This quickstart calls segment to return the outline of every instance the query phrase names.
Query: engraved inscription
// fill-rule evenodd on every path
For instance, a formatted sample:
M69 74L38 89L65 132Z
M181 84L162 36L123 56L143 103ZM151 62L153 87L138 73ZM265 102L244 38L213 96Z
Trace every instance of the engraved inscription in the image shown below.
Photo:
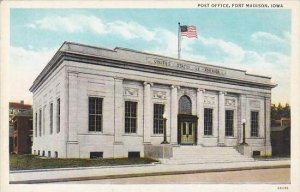
M201 66L198 64L190 64L186 63L167 60L156 58L147 57L147 63L151 65L154 65L160 67L176 69L181 70L194 72L199 73L203 73L217 75L224 76L226 75L226 71L222 69L214 68L213 67Z

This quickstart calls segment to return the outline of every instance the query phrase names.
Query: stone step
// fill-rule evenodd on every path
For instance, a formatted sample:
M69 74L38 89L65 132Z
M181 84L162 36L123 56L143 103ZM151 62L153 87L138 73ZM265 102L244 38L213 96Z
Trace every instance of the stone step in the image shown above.
M186 164L207 163L218 163L222 162L226 163L231 162L241 162L254 161L254 159L249 157L244 156L242 155L232 147L213 147L191 146L181 146L179 147L174 147L173 150L173 157L169 159L165 159L163 163L172 164Z

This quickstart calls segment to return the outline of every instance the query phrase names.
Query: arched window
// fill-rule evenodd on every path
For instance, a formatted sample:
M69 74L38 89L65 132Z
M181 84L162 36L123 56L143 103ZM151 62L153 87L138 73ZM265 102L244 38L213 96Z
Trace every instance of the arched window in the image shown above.
M187 96L186 95L182 96L179 100L179 114L192 114L192 106L191 99Z

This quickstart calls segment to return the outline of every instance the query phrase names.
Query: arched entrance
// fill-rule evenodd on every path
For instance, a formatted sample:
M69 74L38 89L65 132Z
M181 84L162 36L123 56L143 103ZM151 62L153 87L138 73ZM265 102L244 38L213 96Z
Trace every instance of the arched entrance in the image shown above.
M192 104L191 100L187 95L183 95L179 100L178 115L178 143L184 145L193 145L197 143L197 123L198 117L193 115L192 114Z

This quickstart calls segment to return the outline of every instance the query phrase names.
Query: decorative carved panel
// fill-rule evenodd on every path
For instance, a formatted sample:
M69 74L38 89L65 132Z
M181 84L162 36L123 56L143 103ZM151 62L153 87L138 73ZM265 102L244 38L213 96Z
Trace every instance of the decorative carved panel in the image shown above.
M227 99L226 98L225 103L226 106L235 107L236 105L235 99Z
M158 91L154 90L153 93L153 98L158 99L167 99L166 94L166 92L164 91Z
M250 103L250 107L256 108L260 108L260 102L255 100L251 100Z
M124 95L127 96L133 96L137 97L138 95L138 88L134 88L126 87L124 89Z
M208 96L204 96L204 104L210 105L214 105L215 103L215 98L213 97Z

